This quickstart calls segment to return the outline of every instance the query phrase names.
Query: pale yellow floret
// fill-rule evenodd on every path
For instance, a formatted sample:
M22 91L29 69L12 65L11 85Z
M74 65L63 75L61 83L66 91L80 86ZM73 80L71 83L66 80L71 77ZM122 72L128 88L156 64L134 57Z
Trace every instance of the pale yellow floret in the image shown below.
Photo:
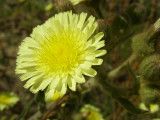
M1 111L10 107L16 104L19 100L18 96L16 94L12 93L5 92L1 92L0 95L0 111Z
M45 23L34 28L31 37L26 37L19 48L17 60L16 73L21 74L20 79L23 81L27 80L27 81L24 87L29 88L34 94L41 90L46 90L46 95L48 98L53 96L56 91L59 94L65 94L68 86L71 90L76 91L76 83L81 83L85 82L84 74L88 76L93 77L98 73L92 68L92 65L102 65L103 60L98 57L106 54L106 50L99 50L105 45L104 40L101 40L104 35L102 32L98 33L94 35L95 30L97 27L97 22L95 22L95 17L91 16L87 19L87 13L81 13L80 15L74 14L70 11L71 12L66 12L57 14L53 17L46 21Z
M87 104L84 106L83 107L81 110L81 112L87 114L85 115L86 117L85 116L86 120L104 120L102 114L101 114L99 109L91 105Z
M89 120L103 120L102 115L98 112L91 110L89 114L86 119Z

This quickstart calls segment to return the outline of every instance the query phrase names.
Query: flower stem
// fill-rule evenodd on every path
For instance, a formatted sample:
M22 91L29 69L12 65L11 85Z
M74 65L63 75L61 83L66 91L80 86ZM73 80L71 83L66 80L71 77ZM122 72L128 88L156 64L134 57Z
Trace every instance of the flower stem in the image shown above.
M112 79L118 76L121 72L128 64L128 63L132 64L136 59L137 58L137 54L133 52L130 57L119 66L108 73L108 75L107 75L109 79Z

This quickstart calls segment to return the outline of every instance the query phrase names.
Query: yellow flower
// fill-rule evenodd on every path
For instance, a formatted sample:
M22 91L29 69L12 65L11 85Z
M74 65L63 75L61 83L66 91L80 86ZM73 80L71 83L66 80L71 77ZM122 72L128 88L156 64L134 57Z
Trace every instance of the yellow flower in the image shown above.
M33 93L37 93L38 91L47 89L45 94L48 99L53 96L56 91L59 94L65 94L68 86L71 90L76 91L76 83L82 83L86 81L83 75L94 77L97 73L93 68L92 70L92 65L98 65L102 64L103 59L96 58L106 54L106 50L98 50L105 45L103 40L100 39L105 35L101 32L94 35L94 32L97 27L97 22L95 22L95 18L91 15L86 21L87 13L81 13L80 15L74 14L70 11L71 12L66 12L57 14L53 17L48 20L43 24L36 27L33 31L30 37L26 37L23 41L19 48L17 60L16 73L22 74L20 77L21 81L27 81L24 87L29 88Z
M76 5L80 3L80 2L87 1L85 0L70 0L70 2L74 5Z
M81 109L81 112L86 114L85 117L86 115L86 120L104 120L101 114L99 109L91 105L87 104Z
M1 111L8 108L9 107L15 105L19 100L18 96L16 94L12 93L5 92L1 92L0 95L0 111Z
M144 103L140 103L139 107L143 110L149 111L148 110L151 112L149 113L154 113L158 111L159 111L159 105L157 104L151 104L149 105L149 109L147 108Z

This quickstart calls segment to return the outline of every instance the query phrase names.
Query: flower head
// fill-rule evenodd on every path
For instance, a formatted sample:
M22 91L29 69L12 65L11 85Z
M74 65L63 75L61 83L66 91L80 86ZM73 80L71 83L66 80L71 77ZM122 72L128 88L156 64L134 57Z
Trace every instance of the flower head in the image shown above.
M91 105L87 104L81 109L81 112L87 114L85 115L86 119L87 120L104 120L102 114L101 114L99 109Z
M19 100L18 96L16 94L12 93L5 92L1 92L0 95L0 111L1 111L8 108L9 107L15 105Z
M97 74L95 70L91 68L93 64L94 65L98 65L102 64L103 59L96 58L106 54L106 50L98 50L105 45L103 40L100 39L105 35L101 32L95 35L93 35L97 25L93 16L90 16L86 21L87 13L81 13L80 15L74 14L71 12L63 12L65 13L60 13L51 18L43 24L34 28L33 33L32 31L31 37L26 37L23 41L19 48L17 60L16 73L22 74L20 77L21 81L27 81L24 87L29 88L34 94L41 90L45 90L47 87L46 93L46 97L52 97L56 91L59 94L65 94L66 92L67 86L74 91L76 90L76 83L82 83L86 81L83 75L85 75L93 77Z

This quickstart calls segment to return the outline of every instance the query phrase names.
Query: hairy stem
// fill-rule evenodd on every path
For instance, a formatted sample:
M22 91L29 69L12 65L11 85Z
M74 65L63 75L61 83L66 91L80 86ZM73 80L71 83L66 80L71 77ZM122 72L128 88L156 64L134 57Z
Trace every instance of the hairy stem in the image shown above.
M130 57L121 64L121 65L114 69L109 72L107 76L108 76L109 79L112 79L118 76L121 72L128 64L128 63L132 64L136 59L137 58L137 54L133 52Z

